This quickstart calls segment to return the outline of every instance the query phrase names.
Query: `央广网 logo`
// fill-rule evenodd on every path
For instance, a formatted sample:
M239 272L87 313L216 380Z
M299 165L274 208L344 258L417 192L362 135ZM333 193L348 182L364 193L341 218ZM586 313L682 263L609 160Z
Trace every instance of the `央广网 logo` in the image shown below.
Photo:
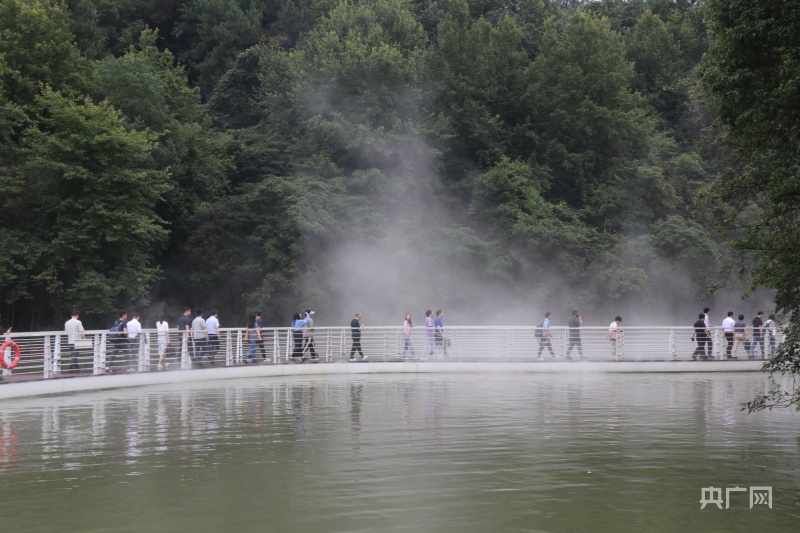
M752 509L756 505L766 506L772 510L772 487L762 486L738 487L740 486L728 487L724 489L725 496L723 501L723 487L705 487L701 489L701 505L700 509L704 509L708 505L716 505L719 509L723 509L723 503L725 504L724 509L730 509L731 494L739 492L749 492L749 508Z

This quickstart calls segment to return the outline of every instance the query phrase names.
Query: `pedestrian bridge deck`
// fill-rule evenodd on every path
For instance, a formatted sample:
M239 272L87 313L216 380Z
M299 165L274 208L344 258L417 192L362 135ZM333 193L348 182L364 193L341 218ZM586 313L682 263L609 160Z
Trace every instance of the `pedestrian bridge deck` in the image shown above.
M437 350L420 358L426 339L424 328L415 328L411 337L413 349L407 349L402 328L375 327L362 329L361 344L369 362L350 363L351 328L315 328L312 333L314 350L320 361L300 364L292 357L295 349L291 328L265 328L261 331L263 342L256 345L256 364L244 365L244 358L249 348L244 329L224 328L217 343L197 342L189 335L172 330L168 336L167 359L170 364L166 371L158 372L158 339L156 330L144 330L137 339L113 344L107 331L90 331L79 346L72 346L64 332L16 333L9 336L21 349L20 363L13 370L3 369L0 397L50 394L135 385L243 377L341 373L346 374L384 372L418 373L433 372L689 372L758 371L763 365L761 345L757 354L750 355L749 345L735 346L734 360L727 360L727 344L720 328L712 328L712 340L709 350L714 359L707 361L692 360L697 344L691 340L693 327L628 327L621 329L616 344L609 340L607 328L580 328L580 352L574 335L568 328L552 327L549 340L538 337L533 327L450 327L446 329L446 341L436 343ZM307 338L302 342L305 358L312 356ZM5 349L4 358L11 361L11 347ZM767 358L771 342L781 339L766 339Z

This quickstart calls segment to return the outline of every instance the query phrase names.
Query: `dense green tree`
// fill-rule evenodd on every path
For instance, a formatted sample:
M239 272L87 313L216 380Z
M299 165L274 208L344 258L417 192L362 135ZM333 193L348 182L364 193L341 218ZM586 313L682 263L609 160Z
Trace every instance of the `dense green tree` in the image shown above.
M163 173L148 168L152 142L148 134L126 131L119 113L109 105L75 101L47 89L40 98L42 112L40 128L30 127L24 133L25 161L13 175L16 188L5 190L4 198L9 209L4 216L6 230L17 245L5 252L25 262L27 279L3 277L4 283L27 282L24 294L19 285L13 289L18 296L33 299L57 315L66 306L76 306L90 316L110 312L121 304L146 296L160 270L152 259L164 241L165 232L154 211L156 204L168 190Z
M625 59L621 36L612 30L608 21L582 13L570 17L562 31L554 26L549 29L544 42L542 53L533 65L533 81L529 90L538 149L531 156L551 169L552 181L549 197L563 199L571 206L581 208L589 219L595 222L617 215L623 206L624 191L633 184L623 181L625 167L645 155L653 126L640 97L630 89L634 74L633 65Z
M7 0L0 4L0 203L0 298L5 316L32 324L57 324L75 302L106 323L111 306L142 306L148 301L220 307L232 322L261 307L270 324L283 324L300 299L337 309L347 295L383 303L388 287L403 287L403 298L432 298L465 308L505 290L528 303L557 296L572 302L658 305L658 292L672 272L706 284L724 248L703 234L717 212L692 209L694 192L717 174L727 148L716 143L698 144L711 115L692 94L695 67L706 46L703 2L663 0L513 0ZM730 179L715 187L729 209L741 204L753 213L767 205L768 189L744 199L754 181ZM140 191L129 205L117 206L107 189ZM674 284L677 299L702 289L694 284ZM130 232L146 235L135 243L119 240ZM105 218L119 210L119 225Z
M800 21L800 1L771 0L755 3L739 0L710 0L706 5L712 39L702 66L702 86L723 127L723 136L734 144L740 163L719 177L709 191L709 196L726 228L732 232L734 246L742 256L759 258L754 268L748 272L752 285L775 289L775 306L785 319L786 337L776 356L765 367L773 373L800 375L800 293L797 281L800 277L800 225L798 221L800 190L800 157L797 149L800 144L800 60L800 35L796 30ZM758 397L747 405L750 410L800 403L800 389L792 387L788 392L779 387L770 394Z
M510 17L504 17L494 27L485 17L472 22L465 0L451 0L447 15L440 25L438 33L439 47L433 70L441 76L438 99L464 146L452 148L477 155L482 163L493 164L505 156L524 157L529 146L527 115L523 100L528 86L527 72L531 62L523 47L523 34Z
M0 55L4 56L5 68L3 73L6 95L11 101L28 109L35 109L35 100L43 84L65 93L76 94L87 88L88 67L81 57L68 26L68 12L62 5L54 0L8 0L0 4Z
M675 108L682 105L688 96L682 82L683 60L678 44L666 25L659 17L648 10L641 15L634 26L627 34L627 58L633 62L636 74L632 85L634 89L648 96L652 105L663 115L675 112Z

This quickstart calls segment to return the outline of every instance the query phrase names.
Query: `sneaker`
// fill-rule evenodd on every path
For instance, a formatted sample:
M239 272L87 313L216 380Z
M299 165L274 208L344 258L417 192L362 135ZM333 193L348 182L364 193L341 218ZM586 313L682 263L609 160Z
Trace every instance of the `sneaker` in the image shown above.
M162 364L158 364L157 366L157 370L159 371L162 371L164 368Z
M355 362L356 361L355 357L350 357L349 361L351 362Z
M164 367L165 371L169 366L169 363L167 362L165 362Z
M127 374L128 373L131 373L137 371L133 368L130 368L130 367L126 369Z
M365 355L363 356L362 356L361 360L364 361L366 361L368 358L369 357Z
M538 361L542 361L542 356L540 355L536 357L538 358L537 359Z
M697 356L693 355L691 357L693 358L691 359L695 361L697 360Z

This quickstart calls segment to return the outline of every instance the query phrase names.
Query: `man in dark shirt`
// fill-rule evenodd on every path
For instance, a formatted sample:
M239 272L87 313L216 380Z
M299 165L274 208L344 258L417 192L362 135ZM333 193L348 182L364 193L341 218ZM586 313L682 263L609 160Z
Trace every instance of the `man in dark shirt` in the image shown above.
M697 347L692 355L692 360L697 360L698 356L699 356L701 360L708 360L706 353L705 346L709 339L709 333L706 327L705 318L706 314L699 314L698 320L693 324L694 332L691 339L697 341Z
M747 326L743 314L740 314L734 324L734 334L733 359L737 359L736 354L739 345L743 345L749 359L753 358L752 356L750 342L746 330Z
M363 352L361 346L361 330L364 326L360 323L361 317L360 313L356 313L351 323L352 346L350 354L350 361L355 361L355 354L356 352L360 353L362 362L368 358Z
M580 358L583 358L580 332L580 328L582 325L582 319L577 310L573 310L571 316L568 321L570 340L565 359L570 360L572 359L570 354L573 347L577 347L578 353Z
M178 337L178 340L173 353L179 363L184 341L185 339L188 347L188 337L192 321L190 317L192 312L191 308L185 307L183 313L179 318L177 322L177 331L184 333Z
M255 313L255 326L257 337L256 344L259 346L263 361L266 361L266 354L263 337L261 333L263 326L262 310Z
M756 349L760 344L761 350L761 358L765 359L765 344L764 339L763 316L763 311L758 311L756 316L752 321L752 337L751 350L752 358L754 358L756 354Z
M118 355L125 356L125 352L128 346L126 341L127 335L127 326L126 328L127 315L127 311L121 311L118 318L114 323L108 336L110 350L108 350L109 357L106 363L106 372L112 372L112 367Z

